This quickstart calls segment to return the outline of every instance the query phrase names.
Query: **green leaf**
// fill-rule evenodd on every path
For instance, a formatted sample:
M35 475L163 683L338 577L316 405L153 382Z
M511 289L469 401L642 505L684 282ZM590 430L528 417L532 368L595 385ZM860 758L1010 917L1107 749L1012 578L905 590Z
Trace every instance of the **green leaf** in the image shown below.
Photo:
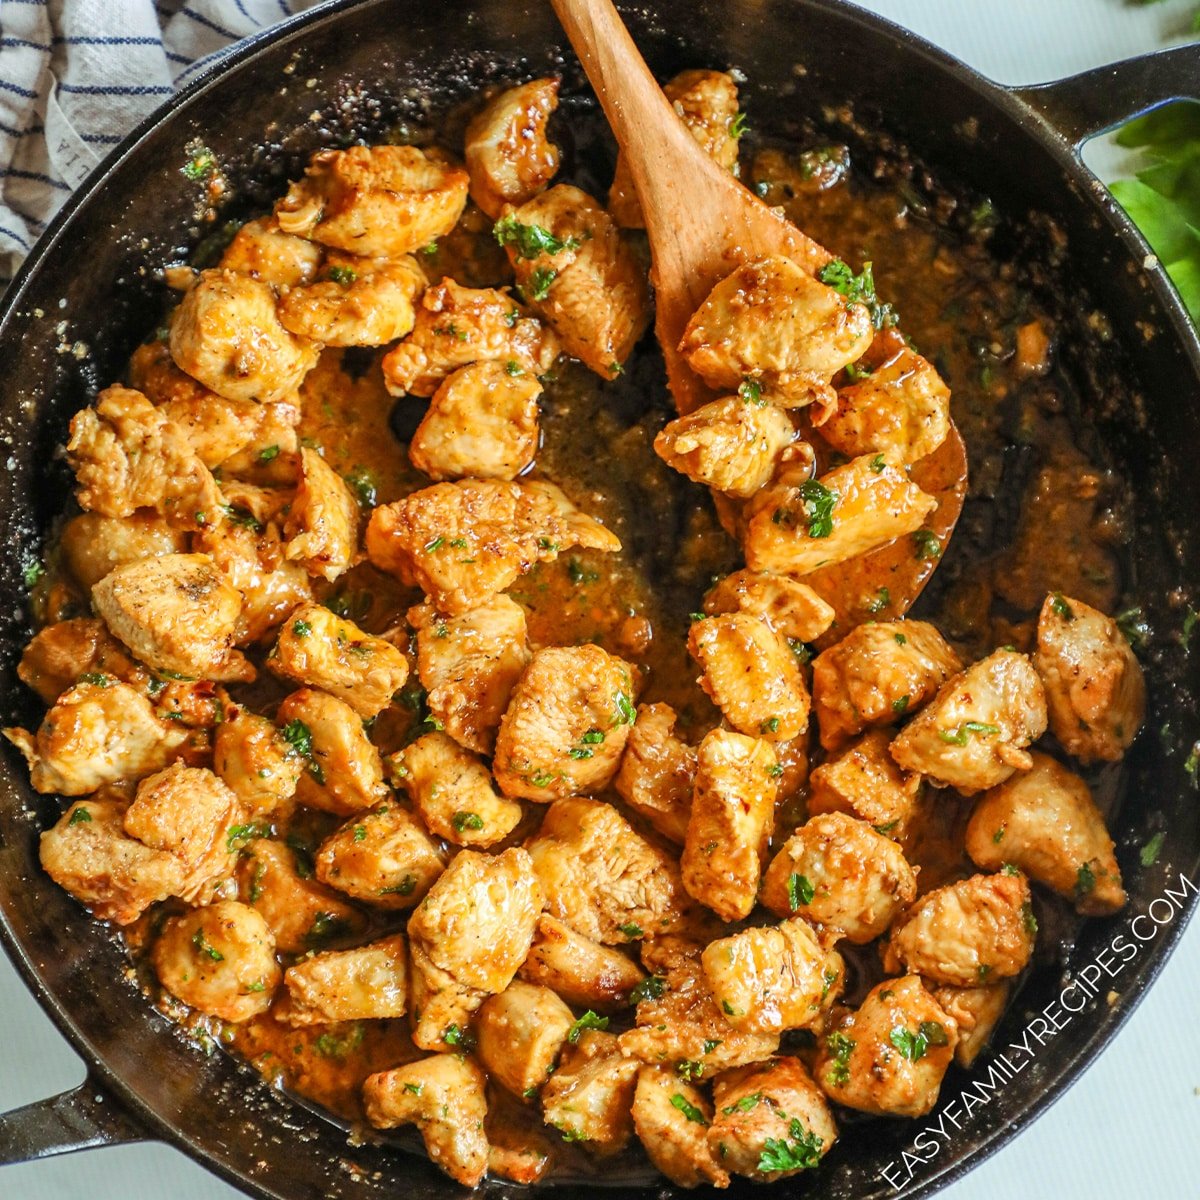
M685 1116L689 1122L694 1122L704 1125L708 1124L701 1109L691 1103L680 1093L675 1093L671 1098L671 1104Z
M1111 192L1143 234L1154 252L1164 264L1187 259L1200 253L1200 240L1179 204L1138 179L1117 181L1111 185Z
M566 1038L570 1044L577 1044L582 1032L589 1029L602 1030L608 1029L609 1017L601 1017L592 1010L587 1010L582 1016L573 1023Z

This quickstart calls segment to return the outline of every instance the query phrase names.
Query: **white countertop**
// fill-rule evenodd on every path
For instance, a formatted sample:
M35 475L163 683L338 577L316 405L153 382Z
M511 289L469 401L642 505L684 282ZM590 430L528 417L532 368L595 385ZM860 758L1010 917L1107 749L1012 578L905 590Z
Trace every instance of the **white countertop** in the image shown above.
M1108 1051L1050 1111L1001 1152L943 1193L945 1200L984 1200L1017 1196L1063 1200L1194 1200L1199 1194L1196 1151L1200 1138L1200 923L1193 922L1160 979ZM1017 84L1051 79L1162 46L1187 28L1194 0L1171 0L1143 7L1111 0L869 0L862 5L909 27L998 80ZM241 1195L171 1148L153 1144L76 1154L0 1170L0 1195L7 1200L232 1200ZM0 954L0 1007L6 1034L0 1044L0 1112L71 1087L83 1080L83 1066L22 986L6 958Z

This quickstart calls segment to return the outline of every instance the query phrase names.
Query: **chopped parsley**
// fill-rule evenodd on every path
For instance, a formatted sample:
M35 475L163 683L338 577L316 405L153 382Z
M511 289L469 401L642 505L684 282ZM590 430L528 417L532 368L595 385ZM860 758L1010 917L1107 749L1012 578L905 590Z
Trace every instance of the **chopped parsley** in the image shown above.
M895 713L902 714L906 711L911 699L909 694L900 697L896 700L892 702L892 708Z
M1115 617L1116 625L1134 650L1143 649L1151 637L1152 630L1144 615L1143 609L1138 605L1123 611ZM1183 649L1187 650L1191 631L1185 618L1184 627L1184 635L1180 638Z
M1180 636L1180 645L1185 651L1189 649L1191 638L1200 615L1194 609L1189 606L1182 624Z
M467 1029L461 1029L456 1023L451 1023L443 1033L443 1041L448 1045L460 1047L464 1050L470 1050L475 1044L474 1035Z
M408 1093L419 1096L422 1092L423 1086L421 1083L411 1082L406 1082L403 1086L403 1090Z
M322 1034L314 1041L314 1047L319 1055L328 1058L341 1059L358 1048L363 1042L365 1035L365 1027L357 1021L346 1034L341 1036L328 1032Z
M207 941L203 929L197 929L191 939L191 943L198 953L206 956L216 963L224 960L224 955Z
M901 633L896 633L894 636L895 643L902 646L907 643L907 638L905 634Z
M264 526L249 509L241 505L231 504L225 504L221 506L228 520L235 526L249 529L257 534L263 532Z
M102 688L107 688L113 681L112 677L102 672L86 672L78 677L76 682L88 684Z
M484 828L484 821L477 813L466 811L456 811L451 818L451 822L455 830L460 833L469 830L477 831Z
M682 1078L689 1081L694 1081L703 1077L705 1067L703 1063L692 1060L679 1060L675 1066L677 1074Z
M242 850L251 840L269 836L271 832L269 825L253 823L251 824L237 824L230 827L227 836L227 852L232 853Z
M584 1014L573 1023L568 1032L567 1039L570 1044L577 1044L583 1031L591 1029L600 1030L608 1029L609 1018L600 1016L591 1010L587 1010Z
M856 1045L855 1040L840 1032L835 1031L826 1037L826 1046L834 1061L826 1077L829 1082L835 1085L843 1085L849 1081L849 1071L848 1067L849 1057Z
M941 556L942 550L941 541L933 531L924 527L915 531L912 535L916 550L916 558L923 560L936 560Z
M760 733L774 733L778 732L780 725L780 721L777 716L773 716L760 722Z
M644 937L644 932L640 926L632 921L618 926L618 930L627 937L631 939L637 939Z
M377 496L377 482L372 472L364 466L357 465L344 478L354 491L360 505L367 508L372 507L376 504Z
M730 1115L736 1112L746 1113L752 1111L764 1098L762 1092L756 1092L740 1098L734 1104L723 1107L721 1112L725 1115Z
M833 524L832 513L838 499L838 494L816 480L808 480L801 484L798 490L808 523L808 535L813 538L824 538L831 535Z
M1148 867L1157 863L1166 833L1161 831L1156 834L1141 848L1139 856L1142 867Z
M892 1028L889 1039L905 1058L915 1063L925 1056L930 1046L945 1046L948 1042L948 1037L944 1028L938 1021L922 1021L915 1033L903 1027Z
M787 885L789 904L792 911L796 911L803 905L809 905L815 896L815 889L811 882L803 874L791 873L788 878Z
M508 375L512 377L517 377L522 376L524 372L519 363L514 360L508 360L505 364L505 370Z
M217 160L213 152L205 146L199 145L195 150L191 158L181 169L182 173L190 180L199 181L205 178L217 168Z
M747 376L738 387L738 394L744 402L758 406L767 404L762 395L763 389L761 383Z
M806 1130L798 1118L792 1118L789 1127L790 1142L782 1139L766 1138L756 1169L763 1173L814 1168L818 1165L823 1139L811 1130Z
M662 976L650 975L638 983L629 993L629 1005L635 1005L643 1001L656 1000L662 997L666 990L666 981Z
M532 287L532 298L537 301L542 301L547 298L551 287L557 277L557 271L552 268L539 268L533 271L530 282Z
M870 470L875 473L882 473L885 469L887 465L886 460L883 454L877 454L870 460L869 465Z
M891 603L891 599L889 589L885 586L881 586L876 593L867 603L866 607L868 612L872 614L876 614L880 612Z
M311 731L305 723L298 718L290 721L281 729L282 735L294 752L307 760L309 770L318 783L324 784L324 771L314 756Z
M522 224L513 214L499 219L492 229L498 245L514 249L518 257L524 259L534 259L544 254L551 256L570 250L578 249L582 244L583 239L573 236L560 240L544 227L536 224Z
M298 638L306 638L312 633L311 623L298 619L293 622L292 629L293 634Z
M637 716L635 707L624 691L618 690L614 695L614 702L616 714L612 722L613 726L635 724Z
M767 773L769 777L776 780L782 777L785 773L784 768L780 763L771 764L767 769Z
M671 1104L685 1116L688 1121L704 1125L708 1124L701 1109L691 1103L681 1093L675 1093L671 1098Z
M78 824L91 822L93 819L89 809L81 806L75 809L68 821L68 826L74 826Z
M408 873L399 884L380 889L379 894L384 895L396 894L402 896L410 896L415 889L416 883L416 877Z
M1061 593L1054 593L1051 602L1051 609L1057 615L1068 621L1074 620L1074 612Z
M843 260L834 258L817 272L817 278L838 293L850 304L861 304L867 309L873 325L877 330L897 324L897 316L893 307L880 301L876 294L872 262L864 262L861 274L857 276Z
M1090 864L1085 862L1079 866L1074 887L1074 892L1076 899L1080 899L1094 891L1096 881L1095 874Z
M1006 824L1002 823L995 831L992 838L993 844L999 844L1002 840L1006 831Z
M735 140L739 140L748 130L746 115L744 111L739 111L733 118L728 127L730 137Z
M275 459L280 454L280 448L277 444L263 448L259 453L258 458L259 463L266 463Z
M1027 934L1031 936L1035 935L1038 931L1038 923L1035 915L1033 911L1031 902L1027 901L1022 905L1021 912L1023 926Z
M328 279L346 288L358 279L357 271L350 267L346 266L335 265L330 267L327 272Z
M41 563L37 561L33 561L26 565L23 571L23 580L27 588L33 588L45 573L45 569Z
M967 721L952 730L938 730L938 736L942 742L959 746L966 746L971 735L989 736L999 734L1001 729L996 725L973 721Z
M428 553L434 553L445 545L446 541L445 537L440 535L423 544L423 552Z

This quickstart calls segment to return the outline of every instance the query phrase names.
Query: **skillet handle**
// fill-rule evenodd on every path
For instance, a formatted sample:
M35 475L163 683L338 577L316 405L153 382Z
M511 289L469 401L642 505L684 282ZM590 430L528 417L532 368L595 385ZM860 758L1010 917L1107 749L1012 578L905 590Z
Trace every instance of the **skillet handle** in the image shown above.
M105 1089L90 1077L75 1089L25 1106L0 1115L0 1167L84 1149L150 1140L150 1136Z
M1133 117L1177 99L1200 99L1200 44L1193 43L1114 63L1054 82L1011 89L1011 93L1065 141L1077 150L1089 138L1112 129Z

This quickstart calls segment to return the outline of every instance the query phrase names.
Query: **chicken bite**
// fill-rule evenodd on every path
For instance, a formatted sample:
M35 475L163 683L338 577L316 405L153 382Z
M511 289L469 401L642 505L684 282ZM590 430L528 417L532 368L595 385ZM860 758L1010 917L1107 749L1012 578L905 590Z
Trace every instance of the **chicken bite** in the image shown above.
M729 1176L708 1146L707 1132L713 1117L712 1105L698 1087L680 1078L675 1072L659 1066L643 1065L639 1068L632 1110L635 1131L653 1165L679 1187L689 1188L708 1183L718 1188L728 1186Z
M88 617L59 621L41 628L26 646L17 669L20 680L34 690L47 705L53 706L61 695L85 676L97 676L84 681L103 686L108 677L137 686L146 673L129 656L122 645L110 634L101 620Z
M275 1008L275 1018L288 1025L301 1026L359 1020L398 1018L405 1015L408 989L408 967L405 937L398 935L346 950L324 952L303 958L284 973L283 982L287 992L286 999Z
M725 576L713 585L705 597L703 607L705 613L711 616L738 611L759 618L777 633L792 642L806 643L814 641L830 628L836 615L835 610L809 586L790 576L742 569Z
M245 274L278 287L290 287L305 284L315 278L321 263L321 248L309 239L283 232L274 217L262 217L247 222L241 226L225 250L218 264L219 269Z
M286 558L290 561L299 562L309 574L333 581L352 566L357 556L359 507L348 485L314 449L305 448L300 451L301 466L300 483L289 511L284 531L287 539Z
M568 925L544 912L538 919L529 954L517 973L521 979L544 986L573 1006L603 1012L614 1011L627 1005L630 995L646 977L640 968L622 953L583 936Z
M896 841L904 836L915 813L921 785L920 776L903 771L888 752L893 733L886 729L876 729L865 734L843 750L828 757L810 776L807 809L810 814L841 812L866 822L878 832Z
M67 568L86 593L90 593L92 587L117 567L159 555L183 552L188 549L187 534L155 512L139 511L126 516L107 516L97 512L85 512L71 518L64 524L59 543Z
M412 1042L420 1049L445 1052L455 1048L460 1054L474 1037L469 1024L487 998L488 993L460 982L450 973L435 964L421 944L411 944L410 949L411 973L411 992L410 1005Z
M615 788L630 809L645 819L661 834L677 844L683 844L687 835L697 763L697 750L674 735L677 715L668 704L639 705L635 724L630 731L618 773L613 782Z
M230 707L216 730L213 751L213 769L226 785L232 789L251 816L268 816L287 809L304 768L304 761L274 723L245 709Z
M488 1092L488 1113L485 1130L489 1143L488 1171L491 1175L517 1183L531 1185L543 1179L552 1164L552 1143L539 1113L496 1086Z
M963 1067L969 1068L987 1044L993 1031L1003 1015L1012 991L1012 980L1005 980L992 985L963 988L940 986L931 989L935 999L945 1012L957 1024L958 1040L954 1050L954 1061Z
M490 1077L518 1097L531 1098L551 1076L575 1023L573 1013L560 998L547 988L514 979L503 992L490 996L480 1010L475 1028L478 1054Z
M566 1141L583 1143L590 1152L601 1155L614 1154L625 1147L633 1133L631 1110L639 1065L636 1060L623 1056L616 1036L596 1029L587 1029L578 1034L577 1042L568 1046L556 1071L542 1089L541 1098L546 1122L558 1130Z

